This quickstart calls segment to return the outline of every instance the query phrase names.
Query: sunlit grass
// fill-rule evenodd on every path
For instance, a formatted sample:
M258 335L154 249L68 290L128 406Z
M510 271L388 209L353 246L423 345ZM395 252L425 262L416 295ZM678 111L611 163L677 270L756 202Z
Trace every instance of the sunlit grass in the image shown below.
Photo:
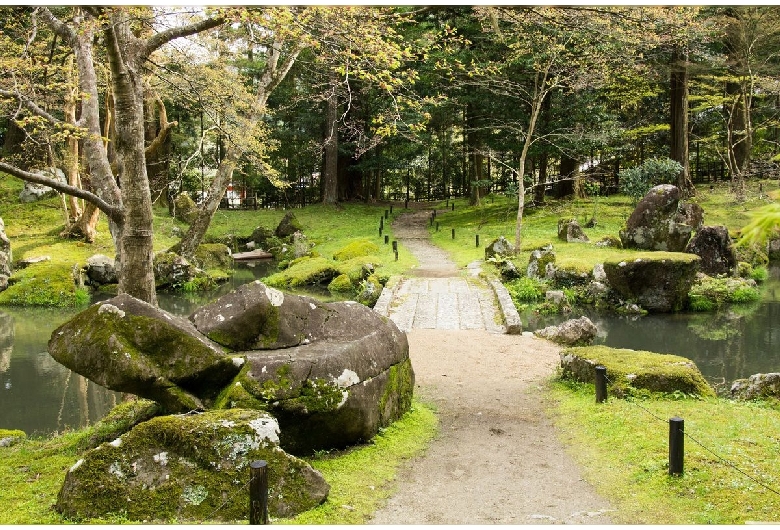
M780 521L780 495L767 489L722 461L719 456L740 470L779 492L777 468L780 463L780 414L770 406L748 402L736 402L723 399L643 400L634 402L611 398L605 404L596 404L594 385L553 382L550 389L555 402L551 410L562 439L572 455L585 470L585 477L600 493L611 501L617 510L609 515L616 524L743 524L748 521ZM668 472L668 420L676 416L683 418L685 437L684 475L671 477Z

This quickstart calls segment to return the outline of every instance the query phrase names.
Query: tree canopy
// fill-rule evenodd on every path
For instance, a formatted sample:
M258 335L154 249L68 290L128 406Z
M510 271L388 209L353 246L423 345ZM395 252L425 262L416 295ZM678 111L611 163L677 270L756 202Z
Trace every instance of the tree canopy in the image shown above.
M515 193L519 202L515 242L519 247L524 208L545 201L545 197L620 192L620 178L649 160L670 158L680 165L677 181L689 194L703 181L730 180L737 200L744 198L745 180L774 170L778 158L780 89L777 79L780 6L661 6L282 6L220 8L55 6L3 6L0 36L0 131L3 149L0 171L28 181L47 184L69 196L66 235L90 239L98 213L108 217L120 267L120 290L154 303L151 238L153 205L169 206L178 193L188 193L200 203L200 213L177 249L186 256L194 253L218 207L296 206L313 202L427 200L463 194L477 204L487 192ZM61 168L66 181L53 180L44 168Z

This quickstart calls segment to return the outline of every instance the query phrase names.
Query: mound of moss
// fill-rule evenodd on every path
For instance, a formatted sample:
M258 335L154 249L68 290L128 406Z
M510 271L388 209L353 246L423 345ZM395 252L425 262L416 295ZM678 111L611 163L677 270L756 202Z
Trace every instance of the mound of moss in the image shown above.
M9 280L9 285L7 289L0 293L0 305L31 306L54 307L62 308L73 307L82 307L89 304L90 297L86 288L77 286L74 275L72 266L60 263L48 262L41 262L29 266L14 273Z
M262 281L268 285L276 287L295 287L309 285L327 285L337 276L341 274L338 268L337 263L332 260L320 257L304 257L293 261L288 268L284 270L269 276Z
M608 394L620 397L625 397L639 394L643 391L653 393L670 393L681 392L687 395L695 395L705 397L715 397L715 392L706 381L693 361L680 356L637 350L612 348L604 346L569 347L561 352L561 378L582 382L591 383L595 382L595 366L601 365L606 367L608 382Z
M760 299L760 293L754 280L741 278L715 277L704 276L693 285L689 293L689 306L695 311L712 311L726 304L742 304L754 302Z
M379 247L374 243L366 239L362 239L352 241L334 253L333 258L337 261L343 261L362 256L369 256L377 254L379 251Z
M25 432L20 430L16 430L0 429L0 448L5 447L9 447L23 440L27 437Z

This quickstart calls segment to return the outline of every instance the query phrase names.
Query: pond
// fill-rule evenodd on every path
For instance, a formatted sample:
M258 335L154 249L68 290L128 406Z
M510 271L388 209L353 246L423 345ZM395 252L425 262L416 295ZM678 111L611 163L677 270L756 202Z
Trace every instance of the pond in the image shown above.
M770 279L763 288L764 300L754 305L729 309L716 314L698 314L650 315L643 317L625 317L591 311L546 317L522 315L525 330L533 330L585 314L597 325L599 332L596 343L614 347L639 349L680 355L694 360L710 383L721 391L728 388L732 380L763 372L780 371L780 268L772 268ZM72 372L53 360L47 352L47 343L53 330L73 316L77 311L1 308L0 313L0 428L22 429L29 435L44 435L82 427L96 422L121 400L120 395L99 386ZM199 307L241 285L267 276L275 266L271 261L255 264L240 264L229 281L211 293L159 294L159 306L174 314L186 316ZM328 300L320 293L307 292L318 298Z
M734 306L716 313L653 314L639 317L601 313L588 308L567 315L543 316L520 314L525 330L531 331L584 315L591 319L599 331L595 343L617 348L626 348L679 355L694 361L707 380L721 393L727 392L733 380L759 373L780 372L780 266L770 268L770 277L762 287L763 297L761 301L746 306Z

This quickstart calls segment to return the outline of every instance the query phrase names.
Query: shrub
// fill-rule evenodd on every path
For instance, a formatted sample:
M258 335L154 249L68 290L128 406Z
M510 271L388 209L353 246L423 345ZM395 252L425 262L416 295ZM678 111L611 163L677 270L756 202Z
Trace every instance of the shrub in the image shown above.
M622 171L619 175L621 192L632 198L635 203L645 196L649 191L653 187L660 184L675 184L678 174L684 169L679 163L668 158L653 158L646 161L639 166Z
M545 284L541 281L534 278L523 277L504 284L513 300L516 304L521 303L536 302L542 299L546 290Z

